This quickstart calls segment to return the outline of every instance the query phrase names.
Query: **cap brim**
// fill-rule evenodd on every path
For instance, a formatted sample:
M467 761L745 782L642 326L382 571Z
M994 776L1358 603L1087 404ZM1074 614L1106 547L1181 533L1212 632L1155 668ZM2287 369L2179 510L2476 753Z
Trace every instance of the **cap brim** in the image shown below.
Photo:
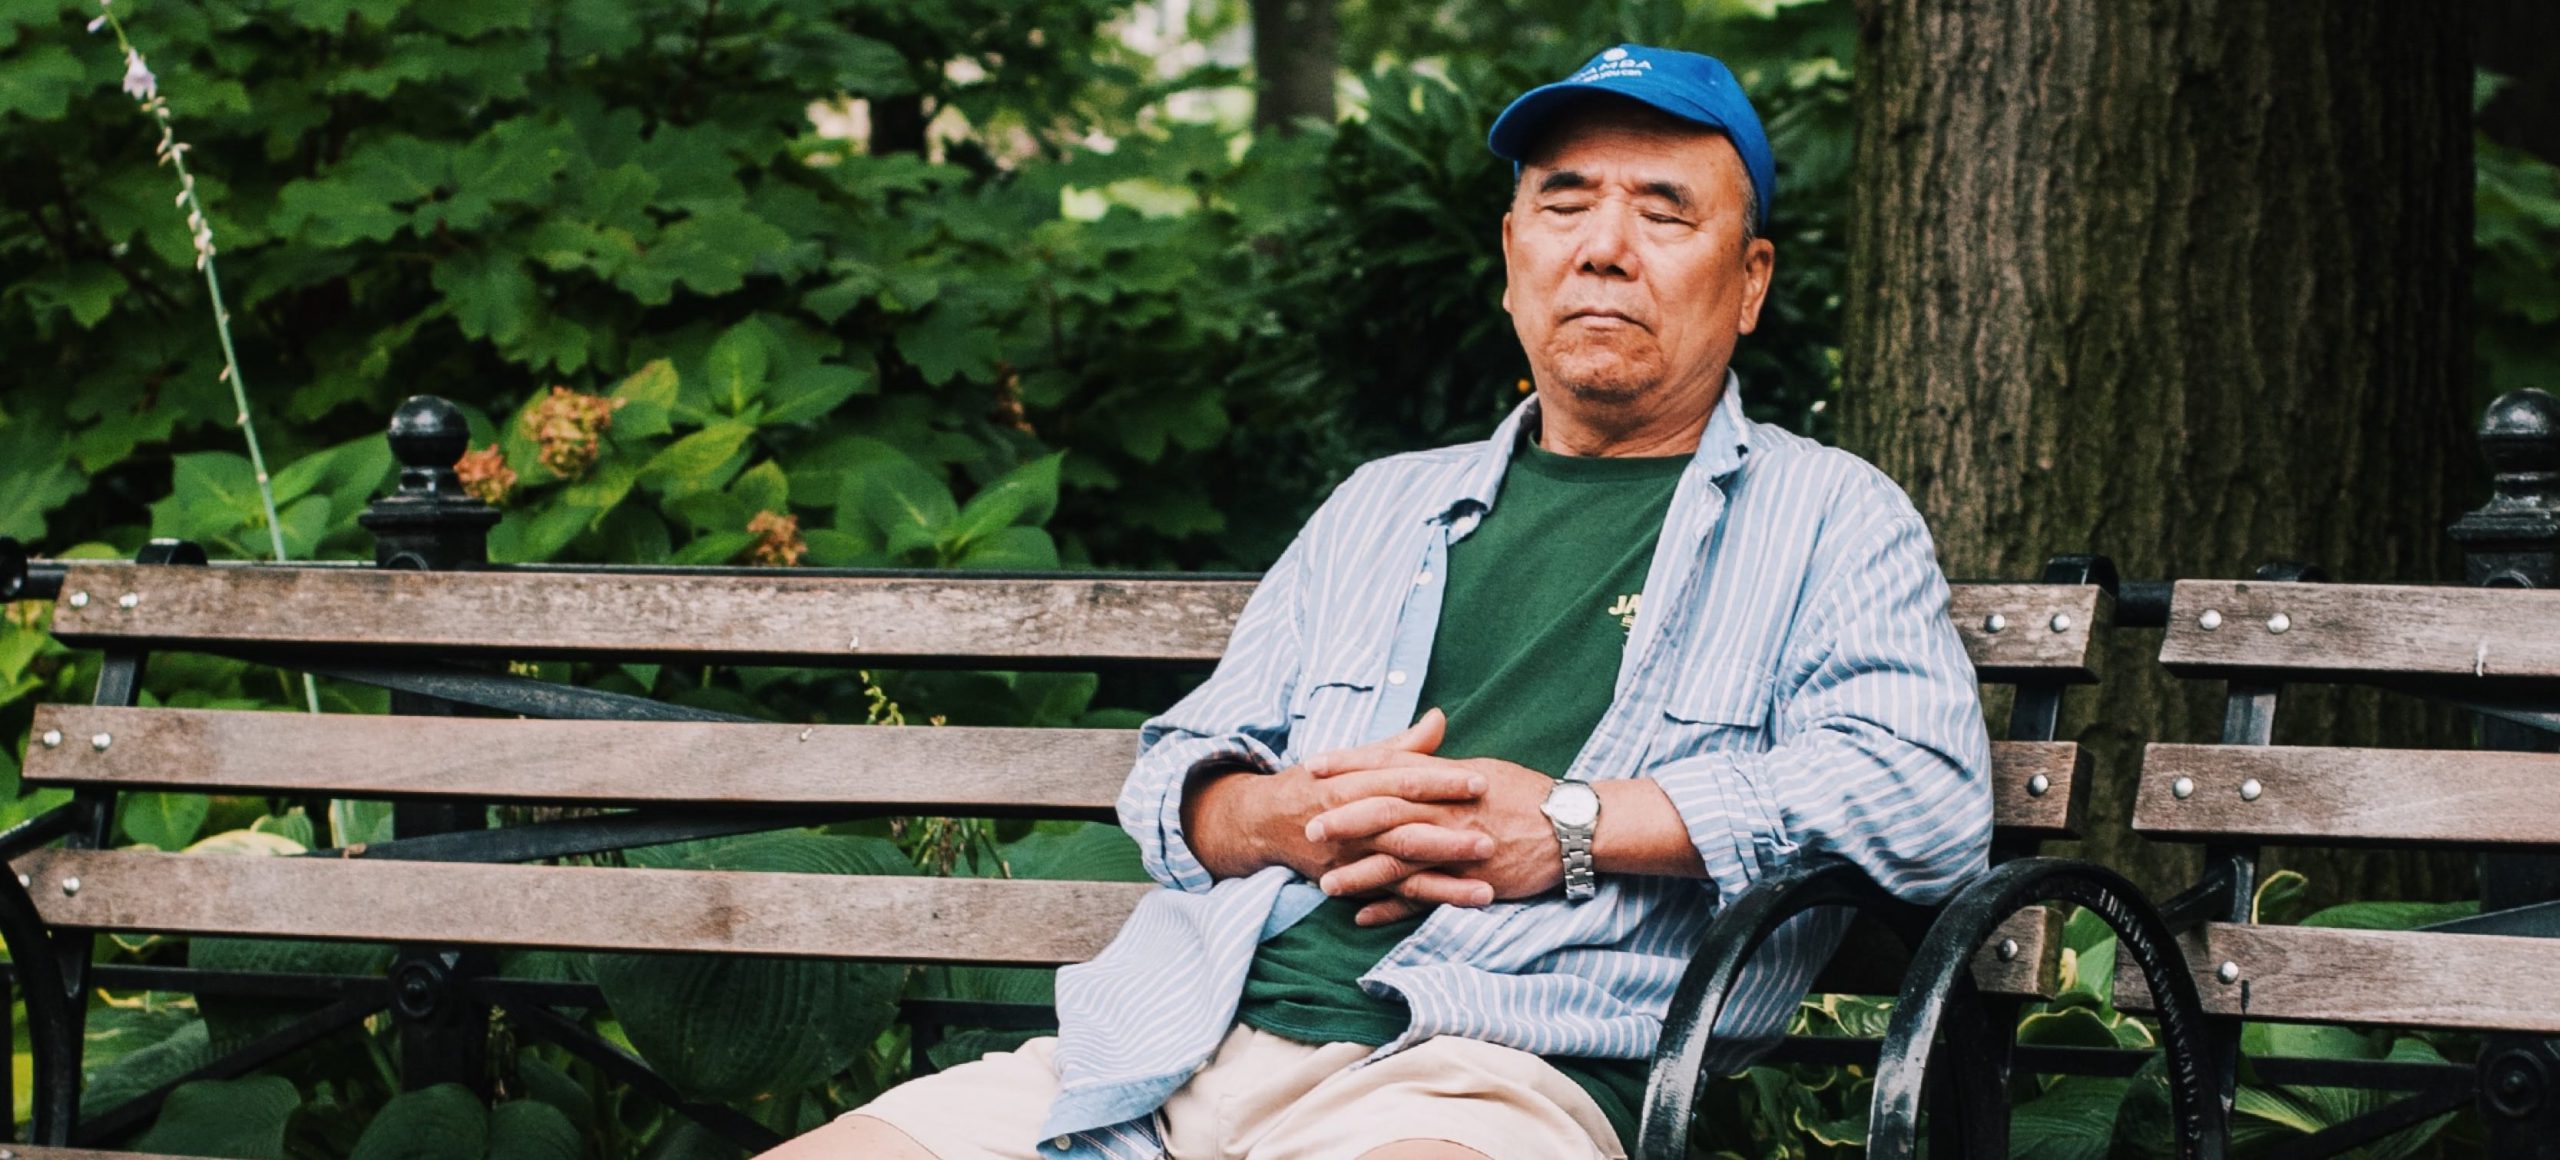
M1519 96L1497 118L1488 135L1488 147L1499 157L1521 163L1539 144L1546 129L1561 114L1603 98L1651 108L1665 114L1718 132L1731 132L1723 119L1693 104L1632 93L1624 89L1600 83L1566 81L1544 85Z

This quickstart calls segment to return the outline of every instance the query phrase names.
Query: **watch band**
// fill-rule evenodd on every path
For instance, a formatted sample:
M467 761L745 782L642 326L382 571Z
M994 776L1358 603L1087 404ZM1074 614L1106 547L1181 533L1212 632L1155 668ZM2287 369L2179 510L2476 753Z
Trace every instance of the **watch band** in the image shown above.
M1579 833L1567 833L1567 827L1559 824L1557 829L1562 849L1565 895L1569 902L1586 901L1596 896L1596 874L1591 851L1591 826L1573 827Z
M1588 783L1559 779L1540 809L1549 819L1559 842L1563 867L1563 885L1567 901L1582 902L1597 896L1596 869L1592 848L1599 808L1597 792Z

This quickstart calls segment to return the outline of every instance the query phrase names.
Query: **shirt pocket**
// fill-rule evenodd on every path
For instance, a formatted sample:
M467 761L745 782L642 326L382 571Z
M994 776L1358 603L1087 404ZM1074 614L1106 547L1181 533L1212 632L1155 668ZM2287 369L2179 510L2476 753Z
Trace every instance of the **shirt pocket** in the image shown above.
M1756 674L1735 674L1694 681L1675 691L1664 702L1662 732L1654 748L1659 760L1673 760L1706 752L1729 750L1761 751L1768 748L1774 695L1770 683Z
M1380 678L1375 670L1385 663L1382 650L1336 649L1314 656L1290 701L1290 761L1302 761L1313 754L1370 741L1362 735L1375 712Z

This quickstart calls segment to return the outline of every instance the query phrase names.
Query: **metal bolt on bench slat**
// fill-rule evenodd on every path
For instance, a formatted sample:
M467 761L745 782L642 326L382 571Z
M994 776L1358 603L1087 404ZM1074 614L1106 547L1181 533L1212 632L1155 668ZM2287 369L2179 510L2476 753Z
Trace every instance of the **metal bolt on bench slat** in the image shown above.
M26 888L31 886L31 879L29 875L21 873L17 875L17 880L22 889Z
M63 743L63 735L59 729L45 731L41 737L41 744L47 748L57 748Z
M118 597L117 604L120 609L131 610L137 607L140 599L138 593L125 593Z
M85 608L90 602L90 596L84 591L74 591L65 599L69 606L75 609Z
M2209 632L2217 630L2223 622L2223 618L2218 610L2208 609L2200 614L2197 622L2200 629Z
M2007 628L2007 619L2001 614L1995 612L1987 616L1983 624L1984 630L1988 633L1999 633Z
M2239 796L2244 801L2255 801L2263 794L2263 786L2258 779L2250 778L2243 781L2239 788Z
M2049 792L2051 785L2049 777L2040 773L2031 776L2027 785L2029 795L2039 797Z
M2070 631L2074 623L2072 617L2066 613L2056 613L2051 619L2050 624L2051 632L2062 633Z
M848 650L858 650L862 648L862 639L857 635L849 638L846 646Z
M2274 634L2281 634L2289 631L2291 624L2289 616L2282 612L2277 612L2269 617L2266 623L2267 630Z
M2223 961L2216 970L2216 976L2219 981L2227 985L2237 982L2240 976L2240 970L2234 961Z
M104 752L110 747L112 740L111 734L102 732L91 737L91 742L93 749L99 752Z
M1997 947L1997 954L2000 960L2005 962L2014 961L2019 953L2019 946L2015 939L2004 938Z
M61 879L60 888L63 894L67 897L78 894L81 884L80 879L74 875Z
M2191 797L2195 788L2193 780L2187 777L2179 777L2173 781L2171 789L2174 797L2182 801Z

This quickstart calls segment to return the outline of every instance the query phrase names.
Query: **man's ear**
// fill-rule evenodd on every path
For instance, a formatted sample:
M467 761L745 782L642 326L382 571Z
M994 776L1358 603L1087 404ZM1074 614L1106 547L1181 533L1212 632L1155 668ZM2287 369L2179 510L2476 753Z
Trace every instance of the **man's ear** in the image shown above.
M1754 332L1773 278L1774 266L1774 244L1766 238L1755 238L1748 245L1743 256L1743 293L1736 325L1737 333L1746 335Z
M1500 232L1505 271L1505 281L1500 304L1505 313L1510 313L1510 260L1513 220L1511 212L1506 211L1501 219Z

